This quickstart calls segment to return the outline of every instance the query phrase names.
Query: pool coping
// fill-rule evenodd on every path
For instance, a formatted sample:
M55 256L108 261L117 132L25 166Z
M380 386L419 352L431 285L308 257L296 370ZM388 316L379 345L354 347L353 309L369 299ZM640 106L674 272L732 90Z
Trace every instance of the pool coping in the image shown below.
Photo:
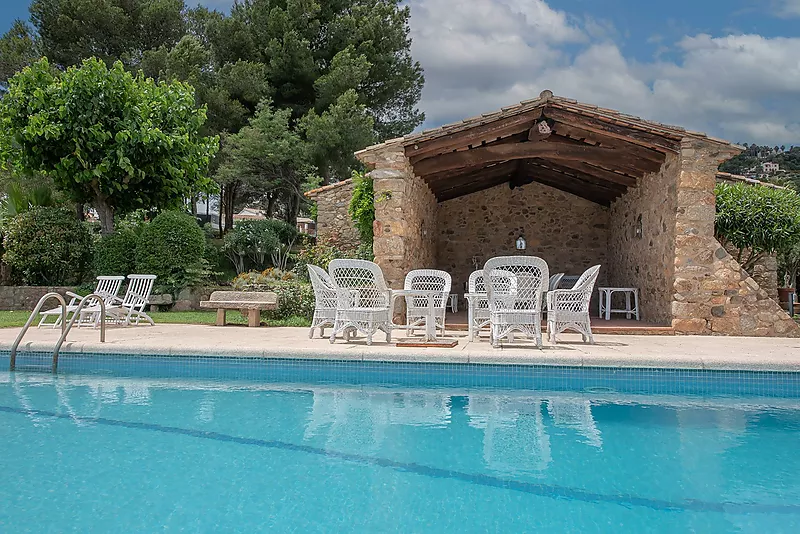
M307 340L308 346L277 340L258 346L224 346L225 339L220 339L218 344L202 346L186 346L179 343L100 343L96 341L66 341L60 351L60 355L85 354L154 355L180 357L213 357L321 360L338 361L448 363L534 366L712 370L800 372L800 344L795 339L790 343L764 349L764 353L755 358L751 355L740 353L730 346L733 338L713 338L724 340L719 351L709 354L699 351L693 353L685 347L691 347L693 338L683 336L683 342L650 354L638 355L635 348L624 346L608 336L598 336L597 345L585 345L577 343L546 345L542 350L531 346L521 349L516 346L493 349L484 341L477 346L467 343L453 349L437 349L433 348L413 349L397 347L383 343L367 346L362 343L338 343L333 347L324 339ZM51 353L55 343L48 341L28 341L19 346L20 353L28 352ZM0 351L9 352L12 342L0 338Z

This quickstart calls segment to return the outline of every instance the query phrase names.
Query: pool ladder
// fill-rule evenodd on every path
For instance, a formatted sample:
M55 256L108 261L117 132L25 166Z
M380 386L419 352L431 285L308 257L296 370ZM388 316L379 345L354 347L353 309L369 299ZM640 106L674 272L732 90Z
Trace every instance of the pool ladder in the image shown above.
M51 369L52 373L57 373L59 352L68 334L81 312L88 303L95 299L100 305L100 343L105 342L105 318L106 306L102 296L96 293L91 293L82 299L75 310L69 322L66 322L67 312L67 305L63 296L56 292L49 292L40 298L37 304L26 323L18 335L12 346L10 354L10 363L9 370L14 371L16 367L16 358L17 350L25 334L41 310L46 301L52 298L56 298L59 301L61 309L61 335L54 349Z

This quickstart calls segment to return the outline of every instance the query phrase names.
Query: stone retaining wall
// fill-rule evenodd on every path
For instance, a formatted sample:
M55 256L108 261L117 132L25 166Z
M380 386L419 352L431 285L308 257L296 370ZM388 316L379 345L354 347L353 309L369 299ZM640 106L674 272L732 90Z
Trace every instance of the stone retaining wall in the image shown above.
M32 311L41 297L49 292L57 292L64 295L66 291L71 291L75 292L76 287L56 286L45 287L43 286L0 286L0 310L4 311L15 310L21 310ZM59 302L55 299L51 299L45 306L49 308L56 307Z

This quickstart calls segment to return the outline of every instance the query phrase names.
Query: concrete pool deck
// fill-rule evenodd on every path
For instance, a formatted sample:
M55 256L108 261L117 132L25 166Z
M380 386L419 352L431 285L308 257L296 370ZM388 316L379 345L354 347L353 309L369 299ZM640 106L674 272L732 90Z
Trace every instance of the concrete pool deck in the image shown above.
M361 337L350 343L338 339L334 345L321 338L309 339L307 328L250 328L238 326L172 325L160 324L153 327L145 326L123 328L110 326L107 330L105 343L99 343L99 331L87 328L73 329L61 350L62 356L71 353L99 353L183 355L214 355L324 359L387 361L406 361L538 365L601 366L689 369L800 371L800 339L687 336L596 335L596 345L583 344L578 335L564 335L562 344L552 345L548 343L540 350L525 340L494 350L485 338L470 344L462 332L451 333L459 344L453 348L407 348L386 344L381 333L371 347ZM19 350L51 352L60 334L60 330L30 328ZM20 328L0 328L0 350L9 351ZM395 339L405 333L398 331Z

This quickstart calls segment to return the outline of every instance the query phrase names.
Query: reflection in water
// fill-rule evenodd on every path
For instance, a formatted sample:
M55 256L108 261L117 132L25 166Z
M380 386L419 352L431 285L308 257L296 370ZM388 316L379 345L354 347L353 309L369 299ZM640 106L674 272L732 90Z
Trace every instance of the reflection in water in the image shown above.
M365 454L384 454L399 438L410 439L415 432L422 436L444 436L455 427L460 440L474 439L463 433L467 427L473 429L477 454L486 468L497 473L542 475L554 465L554 447L579 446L603 450L604 442L620 432L609 425L617 422L605 418L606 436L595 416L598 409L614 408L617 417L627 414L675 426L679 436L683 466L689 473L703 466L710 450L718 456L737 446L750 427L759 423L757 415L782 401L770 398L768 407L741 399L708 399L671 396L639 396L610 393L572 393L497 391L432 390L370 387L302 386L201 381L81 376L47 376L18 374L0 374L0 383L9 382L18 407L31 411L28 415L35 426L48 426L53 421L36 410L54 410L68 415L73 424L81 426L91 425L94 417L114 415L109 406L126 406L144 414L159 406L158 391L193 390L202 395L181 395L180 403L188 407L196 424L209 425L218 417L230 418L234 396L248 391L275 394L249 398L256 399L254 418L272 409L280 410L285 418L281 424L300 432L296 439L318 442L330 450L355 451ZM569 444L554 439L556 427L575 434ZM798 401L786 401L786 406L793 411L798 409ZM34 388L55 392L45 396L35 394ZM710 435L718 446L712 449L705 445Z

